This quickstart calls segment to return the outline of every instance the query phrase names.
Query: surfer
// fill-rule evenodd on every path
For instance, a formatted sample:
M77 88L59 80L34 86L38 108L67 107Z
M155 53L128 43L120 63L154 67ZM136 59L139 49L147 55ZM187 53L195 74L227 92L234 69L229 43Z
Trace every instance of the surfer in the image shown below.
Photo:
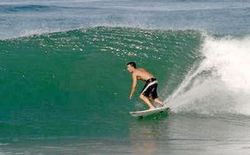
M131 62L127 63L127 69L132 75L132 84L131 91L129 97L129 99L131 99L136 89L137 84L137 80L140 80L145 81L145 85L142 90L139 97L142 100L148 105L149 109L151 109L155 108L152 103L152 101L153 101L161 105L162 106L164 105L162 101L158 98L157 91L158 82L157 81L155 77L154 79L154 76L146 70L142 68L137 68L135 62Z

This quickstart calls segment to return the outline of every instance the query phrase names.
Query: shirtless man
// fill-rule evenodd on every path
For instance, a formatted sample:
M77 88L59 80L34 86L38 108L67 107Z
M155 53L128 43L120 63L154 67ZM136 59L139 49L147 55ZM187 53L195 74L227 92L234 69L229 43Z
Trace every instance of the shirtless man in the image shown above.
M136 68L136 63L134 62L130 62L128 63L127 64L127 69L132 75L132 84L131 91L129 97L129 99L131 99L135 91L137 83L137 80L140 80L145 81L145 85L141 92L139 97L142 100L148 105L149 109L151 109L155 108L152 104L152 100L162 106L164 105L162 101L158 98L157 91L157 87L158 83L155 77L143 68Z

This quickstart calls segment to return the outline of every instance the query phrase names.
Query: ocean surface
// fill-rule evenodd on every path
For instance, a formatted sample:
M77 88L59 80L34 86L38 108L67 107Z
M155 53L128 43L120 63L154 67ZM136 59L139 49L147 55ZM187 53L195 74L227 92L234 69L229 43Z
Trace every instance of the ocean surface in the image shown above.
M29 155L38 154L42 155L69 154L94 154L153 155L158 154L183 155L219 155L223 154L232 155L250 153L250 41L250 1L246 0L144 0L74 0L70 1L62 0L1 0L0 5L0 155L22 154ZM133 118L129 115L129 111L142 110L147 108L138 98L143 82L138 83L137 90L132 100L128 100L131 84L131 76L125 68L128 61L135 61L139 67L143 67L150 71L159 81L158 91L160 97L172 111L142 119Z

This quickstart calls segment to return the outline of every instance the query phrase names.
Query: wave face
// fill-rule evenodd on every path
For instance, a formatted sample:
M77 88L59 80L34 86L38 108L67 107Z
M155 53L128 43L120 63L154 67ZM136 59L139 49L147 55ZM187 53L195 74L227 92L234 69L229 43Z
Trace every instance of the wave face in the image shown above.
M1 100L0 109L0 137L2 141L36 138L43 139L64 137L84 137L88 138L103 137L127 137L129 133L128 129L131 124L131 118L127 112L136 109L142 109L145 105L138 101L139 90L143 87L143 83L139 82L136 93L132 101L127 100L131 84L131 76L126 70L126 63L130 61L136 61L138 66L146 68L153 73L159 82L159 95L171 109L173 113L188 115L196 114L216 117L221 116L235 115L246 117L250 116L249 105L250 76L248 72L250 57L248 46L250 42L249 37L212 37L193 30L177 31L150 30L144 29L115 27L94 27L96 28L83 29L32 36L0 41L0 84L0 96Z
M126 70L126 63L130 61L136 61L139 67L144 67L151 71L159 80L159 90L161 98L167 98L171 94L177 90L183 80L195 64L199 64L204 58L203 53L199 52L204 39L200 32L191 30L181 31L165 31L115 27L97 27L95 28L83 29L64 32L53 33L0 41L0 81L1 85L0 90L0 96L1 100L0 109L0 138L4 139L41 138L66 137L101 137L110 135L120 137L128 134L128 130L124 130L132 119L127 113L136 107L134 105L144 105L137 102L137 98L139 90L132 101L128 100L131 82L131 76ZM142 89L143 83L139 83L138 89ZM177 95L176 100L181 95Z

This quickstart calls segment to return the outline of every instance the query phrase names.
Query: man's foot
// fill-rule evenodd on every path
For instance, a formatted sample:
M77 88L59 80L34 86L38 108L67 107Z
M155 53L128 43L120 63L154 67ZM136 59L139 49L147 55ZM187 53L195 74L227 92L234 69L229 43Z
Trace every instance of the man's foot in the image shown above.
M147 110L151 110L155 109L155 107L151 107Z
M163 103L159 103L162 108L164 105Z
M158 99L160 98L156 98L155 100L154 98L155 103L156 103L162 107L164 106L164 103L160 100Z

